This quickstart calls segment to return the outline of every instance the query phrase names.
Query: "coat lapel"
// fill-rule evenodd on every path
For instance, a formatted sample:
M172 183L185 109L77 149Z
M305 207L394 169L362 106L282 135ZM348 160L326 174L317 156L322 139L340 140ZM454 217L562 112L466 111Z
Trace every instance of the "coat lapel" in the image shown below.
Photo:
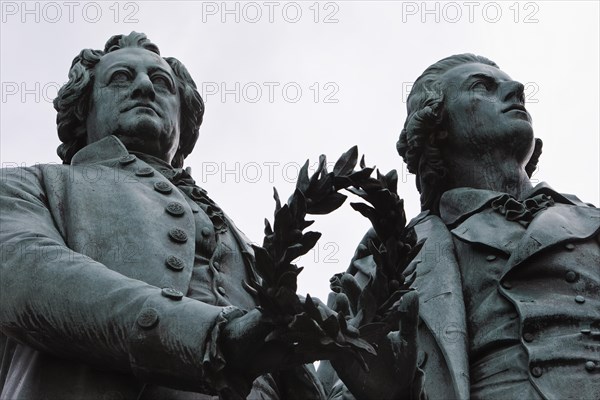
M437 216L429 216L414 227L419 241L426 239L421 250L413 262L416 263L416 277L412 286L416 288L419 295L420 316L432 333L441 349L448 366L458 397L462 399L469 399L469 370L467 344L468 337L466 329L466 316L462 290L461 277L455 256L452 236L442 221Z

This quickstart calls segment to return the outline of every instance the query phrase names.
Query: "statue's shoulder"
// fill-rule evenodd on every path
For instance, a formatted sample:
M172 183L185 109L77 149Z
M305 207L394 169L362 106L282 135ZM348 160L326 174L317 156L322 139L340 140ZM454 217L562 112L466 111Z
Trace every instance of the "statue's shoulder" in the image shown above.
M58 163L38 163L28 166L24 165L20 165L16 163L12 162L3 163L2 169L0 167L0 171L3 175L10 176L8 175L29 174L36 174L51 173L55 171L67 171L73 167L71 165Z
M406 228L409 229L414 229L414 227L424 222L425 221L435 217L429 210L425 210L427 211L423 211L416 216L407 224Z
M449 235L449 231L447 227L440 217L428 211L423 211L411 220L407 225L406 229L413 230L417 243L421 243L433 236L438 239L444 238Z
M567 199L572 203L577 206L588 207L594 208L598 208L598 207L591 203L587 203L578 198L576 195L571 194L561 193L561 195Z
M0 186L5 187L24 188L41 186L61 182L69 178L72 173L71 171L72 167L69 165L53 163L43 164L36 164L29 166L21 166L16 163L5 163L0 170Z

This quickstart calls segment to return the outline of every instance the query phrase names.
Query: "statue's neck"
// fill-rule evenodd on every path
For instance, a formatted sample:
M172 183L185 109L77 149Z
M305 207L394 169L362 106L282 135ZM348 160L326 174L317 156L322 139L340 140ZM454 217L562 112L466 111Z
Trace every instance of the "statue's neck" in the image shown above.
M456 188L461 187L467 187L490 190L506 193L519 199L533 187L526 172L524 167L515 160L504 158L499 155L487 154L477 158L461 159L456 159L447 163L452 181L452 187Z

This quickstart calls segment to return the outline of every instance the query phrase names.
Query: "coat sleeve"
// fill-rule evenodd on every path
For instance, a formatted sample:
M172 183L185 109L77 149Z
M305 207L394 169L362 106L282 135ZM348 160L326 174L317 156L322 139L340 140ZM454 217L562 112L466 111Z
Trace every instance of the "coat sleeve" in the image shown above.
M7 335L38 350L66 358L76 359L100 368L132 373L142 380L179 389L215 394L214 379L223 365L214 368L213 358L220 358L216 343L219 328L232 314L231 309L213 306L186 297L180 298L142 281L129 278L114 271L86 256L71 250L59 232L48 206L45 188L43 170L35 168L0 169L0 330ZM61 213L61 207L69 207L66 201L54 213Z

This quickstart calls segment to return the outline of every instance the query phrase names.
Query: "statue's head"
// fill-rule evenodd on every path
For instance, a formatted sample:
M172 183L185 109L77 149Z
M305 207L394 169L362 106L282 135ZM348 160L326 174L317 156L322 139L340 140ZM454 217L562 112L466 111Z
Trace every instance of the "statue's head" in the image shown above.
M542 144L541 139L534 139L531 118L524 107L524 88L521 83L514 81L489 59L471 54L460 54L445 58L427 68L414 83L407 100L407 118L397 144L397 150L406 163L409 172L416 174L416 184L421 196L421 208L437 214L440 196L447 190L454 187L450 164L457 159L474 159L501 152L512 158L531 176L535 169L541 152ZM463 169L463 172L476 173L480 171Z
M57 150L64 163L68 164L75 153L86 145L110 135L116 135L129 150L143 152L162 159L176 167L182 167L184 158L191 153L197 140L204 113L204 104L193 80L184 65L175 58L161 57L158 47L147 39L143 33L132 32L128 35L117 35L110 38L105 45L104 51L85 49L74 59L69 74L69 80L59 91L53 105L57 111L57 125L59 137L62 143Z

